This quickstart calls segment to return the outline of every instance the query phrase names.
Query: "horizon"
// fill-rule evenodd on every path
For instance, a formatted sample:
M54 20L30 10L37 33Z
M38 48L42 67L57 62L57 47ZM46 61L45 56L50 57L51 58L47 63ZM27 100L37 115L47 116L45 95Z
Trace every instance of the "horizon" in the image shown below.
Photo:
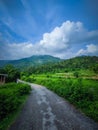
M1 16L0 23L0 60L15 60L30 57L34 55L49 55L63 59L67 59L75 57L84 55L89 56L98 56L98 16L97 18L98 11L97 4L98 6L98 1L96 0L49 0L51 1L45 0L29 0L31 1L23 0L15 0L11 1L7 0L1 0L0 3L0 18Z
M34 56L36 57L45 56L50 56L54 58L57 58L61 60L67 60L76 58L81 57L98 57L98 56L94 55L93 56L87 55L82 55L68 58L64 59L50 55L33 55L29 57L26 57L18 59L14 59L8 60L3 59L1 60L0 58L0 61L16 61L30 58Z

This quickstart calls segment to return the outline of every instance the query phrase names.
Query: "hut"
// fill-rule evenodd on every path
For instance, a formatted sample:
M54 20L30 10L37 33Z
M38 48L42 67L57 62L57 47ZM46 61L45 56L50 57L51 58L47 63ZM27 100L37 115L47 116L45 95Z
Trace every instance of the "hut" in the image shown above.
M0 74L0 84L2 84L6 82L6 78L8 77L8 74Z

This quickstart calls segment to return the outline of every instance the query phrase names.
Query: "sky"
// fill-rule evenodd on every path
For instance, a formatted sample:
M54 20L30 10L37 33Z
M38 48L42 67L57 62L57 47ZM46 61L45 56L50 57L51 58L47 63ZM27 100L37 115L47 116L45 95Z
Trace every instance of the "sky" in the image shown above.
M50 55L64 59L68 59L74 57L83 55L98 56L98 4L98 0L0 0L0 60L12 60L19 59L32 56L33 55Z

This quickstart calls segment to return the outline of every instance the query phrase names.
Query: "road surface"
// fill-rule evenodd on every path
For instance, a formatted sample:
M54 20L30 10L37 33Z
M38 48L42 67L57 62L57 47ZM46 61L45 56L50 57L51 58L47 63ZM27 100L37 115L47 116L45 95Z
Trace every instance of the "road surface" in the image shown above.
M92 120L87 117L83 114L76 110L75 107L70 104L65 100L57 95L50 91L46 88L42 86L34 84L30 84L33 89L28 99L21 112L19 116L16 120L12 125L9 130L98 130L98 124L97 124Z

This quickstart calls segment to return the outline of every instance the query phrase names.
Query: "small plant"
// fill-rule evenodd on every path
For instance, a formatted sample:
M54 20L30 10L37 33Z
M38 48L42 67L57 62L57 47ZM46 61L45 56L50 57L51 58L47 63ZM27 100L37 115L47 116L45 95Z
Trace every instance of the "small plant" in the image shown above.
M79 76L79 72L76 71L73 73L74 77L78 78Z

